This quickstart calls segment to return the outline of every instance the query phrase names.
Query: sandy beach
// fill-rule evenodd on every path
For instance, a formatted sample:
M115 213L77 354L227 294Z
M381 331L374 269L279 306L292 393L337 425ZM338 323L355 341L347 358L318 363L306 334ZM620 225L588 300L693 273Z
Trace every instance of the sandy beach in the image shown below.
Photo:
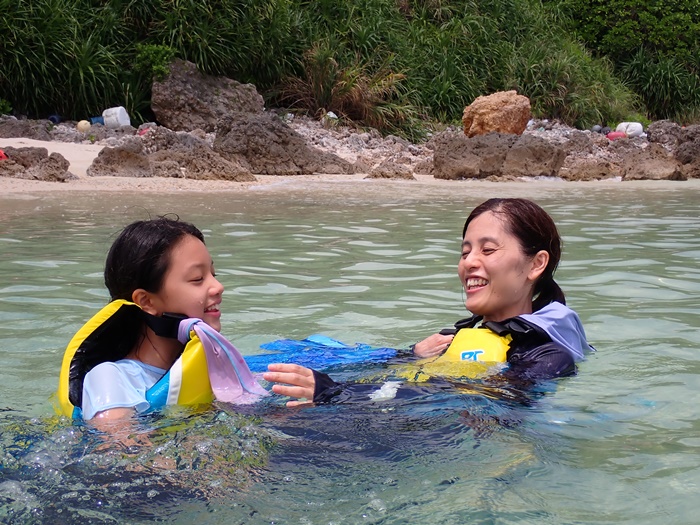
M398 194L420 198L444 194L500 193L511 195L536 196L541 193L579 191L584 189L599 190L612 189L623 192L645 189L700 191L700 178L686 181L630 181L608 180L584 182L568 182L556 179L497 182L476 180L452 181L437 179L430 175L415 175L416 180L365 179L366 174L334 175L306 175L284 176L256 175L257 182L235 182L220 180L202 180L171 178L90 177L85 172L104 146L100 145L36 140L25 138L0 139L0 148L11 146L16 148L31 147L45 147L50 153L57 152L64 156L70 164L69 171L78 178L64 183L28 180L5 177L0 178L0 195L10 198L34 194L41 195L58 193L97 192L180 193L184 192L205 193L229 192L234 193L263 191L268 192L323 192L327 191L358 194L367 192L387 196Z

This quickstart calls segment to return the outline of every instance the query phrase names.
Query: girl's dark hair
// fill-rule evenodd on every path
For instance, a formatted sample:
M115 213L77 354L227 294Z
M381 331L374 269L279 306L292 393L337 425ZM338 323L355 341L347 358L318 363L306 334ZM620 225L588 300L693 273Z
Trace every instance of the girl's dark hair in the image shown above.
M192 224L173 218L161 216L154 219L134 222L123 229L112 245L107 255L104 273L104 280L112 300L120 299L131 301L133 292L140 288L153 293L158 292L162 287L165 275L170 263L170 255L173 248L184 236L191 235L204 242L204 237L200 230Z
M503 221L506 231L517 238L524 253L531 257L541 250L549 252L549 261L544 271L536 283L534 289L533 312L555 301L565 304L565 295L554 279L554 274L561 258L562 244L561 238L553 220L542 208L530 200L518 198L494 198L486 201L475 208L468 217L463 228L462 237L466 234L467 227L475 218L486 212L491 212Z

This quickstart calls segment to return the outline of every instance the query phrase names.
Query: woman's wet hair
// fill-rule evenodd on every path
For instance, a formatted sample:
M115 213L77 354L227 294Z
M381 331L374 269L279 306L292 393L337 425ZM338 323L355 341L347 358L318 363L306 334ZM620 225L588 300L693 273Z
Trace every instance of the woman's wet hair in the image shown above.
M204 242L204 237L200 230L192 224L181 220L177 217L160 216L154 219L134 222L123 229L112 245L107 255L104 273L104 280L112 300L121 299L131 301L133 292L140 288L156 294L163 286L164 278L170 263L170 255L173 249L185 236L190 235Z
M561 257L562 245L561 237L553 220L540 206L529 200L518 198L493 198L482 203L473 210L467 219L463 229L462 236L463 238L469 225L475 218L486 212L491 212L502 220L506 231L517 238L525 255L532 257L542 249L549 253L549 261L543 273L535 284L534 290L533 311L537 311L548 304L555 301L565 304L565 295L554 279L554 275Z

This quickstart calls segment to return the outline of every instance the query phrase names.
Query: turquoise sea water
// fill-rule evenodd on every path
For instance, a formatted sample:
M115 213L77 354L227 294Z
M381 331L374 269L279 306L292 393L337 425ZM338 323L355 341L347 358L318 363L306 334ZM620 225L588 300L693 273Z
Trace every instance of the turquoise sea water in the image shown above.
M421 186L366 184L355 187L337 184L310 193L298 185L254 189L244 194L60 194L0 198L0 317L3 339L0 390L0 522L7 523L257 523L345 524L560 523L696 523L700 485L700 330L700 193L697 185L624 185L546 184ZM201 411L177 409L144 421L135 432L142 445L120 445L54 416L51 401L65 344L77 329L107 301L101 274L106 252L118 229L132 220L172 211L204 230L225 291L222 330L244 354L259 353L262 342L322 333L346 342L403 348L466 315L456 270L462 221L473 206L490 196L531 196L548 210L558 224L566 245L557 278L598 350L579 366L579 375L547 386L524 399L508 399L477 387L418 389L395 401L288 409L275 399L250 407L215 406ZM378 372L371 365L335 371L339 377L355 379Z

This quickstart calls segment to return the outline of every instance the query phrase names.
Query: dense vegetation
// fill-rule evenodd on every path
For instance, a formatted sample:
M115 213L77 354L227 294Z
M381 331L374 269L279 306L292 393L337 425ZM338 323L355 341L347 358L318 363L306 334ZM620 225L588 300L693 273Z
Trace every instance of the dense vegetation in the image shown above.
M618 74L641 98L651 119L669 118L682 122L700 121L700 0L548 0L548 5L553 6L562 13L565 25L578 34L586 45L597 56L607 57L613 63Z
M419 121L455 122L475 97L499 90L514 89L530 98L536 116L556 118L580 127L642 117L636 111L655 117L691 118L698 103L697 77L698 55L697 0L680 0L679 18L664 19L663 41L679 43L674 47L648 47L649 32L636 33L623 50L616 41L627 42L624 24L596 0L447 0L148 0L0 0L0 111L9 109L40 118L55 112L72 119L88 118L113 105L124 105L135 121L150 119L150 85L153 77L162 74L172 56L190 60L205 72L254 83L271 105L302 108L317 115L329 110L360 123L416 136L420 133ZM652 82L662 69L683 85ZM674 32L665 29L674 20L685 29ZM640 4L631 0L608 0L607 4ZM574 37L577 31L588 47Z

